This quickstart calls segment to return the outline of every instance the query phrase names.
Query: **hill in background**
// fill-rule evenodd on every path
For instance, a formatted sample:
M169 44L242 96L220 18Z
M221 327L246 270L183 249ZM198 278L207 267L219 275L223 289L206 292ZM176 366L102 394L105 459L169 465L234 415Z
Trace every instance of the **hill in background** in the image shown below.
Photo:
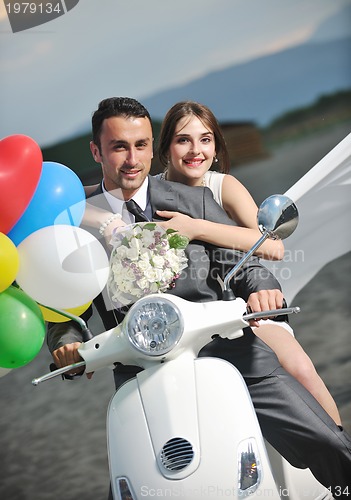
M185 85L163 91L142 100L152 116L157 119L162 119L168 109L176 102L188 99L198 101L210 107L219 121L252 121L261 126L267 126L271 121L287 111L308 105L321 95L328 94L351 87L351 37L323 42L311 42L303 44L241 64L234 65L219 71L212 72Z
M351 121L351 89L330 95L324 95L310 105L289 111L274 120L267 127L258 127L253 123L236 124L235 122L223 122L223 130L229 150L232 151L232 165L237 166L268 156L271 148L280 143L319 130L341 123ZM91 137L90 133L74 139L68 140L51 147L43 148L44 161L54 161L65 165L75 171L85 184L98 182L101 178L101 167L95 163L91 155L89 144ZM154 121L153 125L156 145L160 127L160 121ZM155 157L152 173L159 171L160 167Z
M342 8L319 25L306 42L265 56L257 57L244 63L234 64L222 69L210 72L185 84L159 91L150 95L144 94L134 96L146 106L155 122L162 120L167 110L177 101L191 99L208 105L217 117L220 122L253 123L260 127L267 127L273 120L290 110L307 106L323 95L327 95L351 88L351 4ZM75 127L74 132L56 139L58 142L90 133L90 119L85 119L80 125ZM53 146L53 141L46 146Z

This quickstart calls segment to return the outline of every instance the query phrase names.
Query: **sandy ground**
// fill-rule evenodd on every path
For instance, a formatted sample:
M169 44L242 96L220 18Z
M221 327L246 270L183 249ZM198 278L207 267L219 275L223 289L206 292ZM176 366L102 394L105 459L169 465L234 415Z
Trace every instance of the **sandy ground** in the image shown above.
M98 500L107 498L108 484L108 474L105 439L105 421L106 407L113 391L112 375L108 369L96 373L91 381L84 378L77 382L63 382L57 378L38 387L31 386L31 379L47 372L51 360L45 345L39 355L27 366L14 370L0 379L1 422L0 453L0 498L4 500L52 500L56 499L75 500ZM350 286L351 258L350 253L325 267L295 299L304 312L294 318L293 324L298 339L308 352L338 403L346 428L351 432L351 397ZM272 193L283 192L316 163L350 131L350 127L342 126L279 148L269 159L237 169L233 173L247 185L258 203Z

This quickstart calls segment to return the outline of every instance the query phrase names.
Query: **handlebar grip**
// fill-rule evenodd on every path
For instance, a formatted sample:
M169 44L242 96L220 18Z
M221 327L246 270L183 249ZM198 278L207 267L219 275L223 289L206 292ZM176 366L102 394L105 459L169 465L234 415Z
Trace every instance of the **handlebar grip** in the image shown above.
M84 372L84 369L81 373L77 374L65 374L67 373L61 374L62 381L63 380L73 380L82 376ZM51 373L57 370L59 368L53 363L51 363L49 367Z
M263 319L269 317L274 317L291 314L295 313L296 314L300 312L300 308L296 306L296 307L283 308L279 309L263 311L260 312L244 314L243 317L244 320L248 321L252 319L253 320Z

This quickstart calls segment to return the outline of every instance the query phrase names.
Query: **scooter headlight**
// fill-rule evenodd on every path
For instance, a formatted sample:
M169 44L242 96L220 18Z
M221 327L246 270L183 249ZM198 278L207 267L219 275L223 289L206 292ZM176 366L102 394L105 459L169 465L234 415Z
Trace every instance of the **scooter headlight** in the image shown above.
M151 356L162 356L171 350L179 341L182 335L184 327L183 318L178 307L171 301L164 298L152 297L144 297L132 306L125 319L123 325L124 331L132 344L136 349L144 354Z

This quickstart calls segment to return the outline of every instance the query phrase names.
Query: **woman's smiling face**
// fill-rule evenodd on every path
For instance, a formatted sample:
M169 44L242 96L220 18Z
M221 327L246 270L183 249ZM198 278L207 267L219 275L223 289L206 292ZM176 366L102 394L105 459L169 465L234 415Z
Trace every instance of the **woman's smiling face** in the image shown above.
M190 185L201 185L203 176L210 168L216 155L215 140L213 132L206 127L197 116L186 117L182 118L176 125L175 132L169 150L169 159L170 161L167 178L174 181L181 182Z

